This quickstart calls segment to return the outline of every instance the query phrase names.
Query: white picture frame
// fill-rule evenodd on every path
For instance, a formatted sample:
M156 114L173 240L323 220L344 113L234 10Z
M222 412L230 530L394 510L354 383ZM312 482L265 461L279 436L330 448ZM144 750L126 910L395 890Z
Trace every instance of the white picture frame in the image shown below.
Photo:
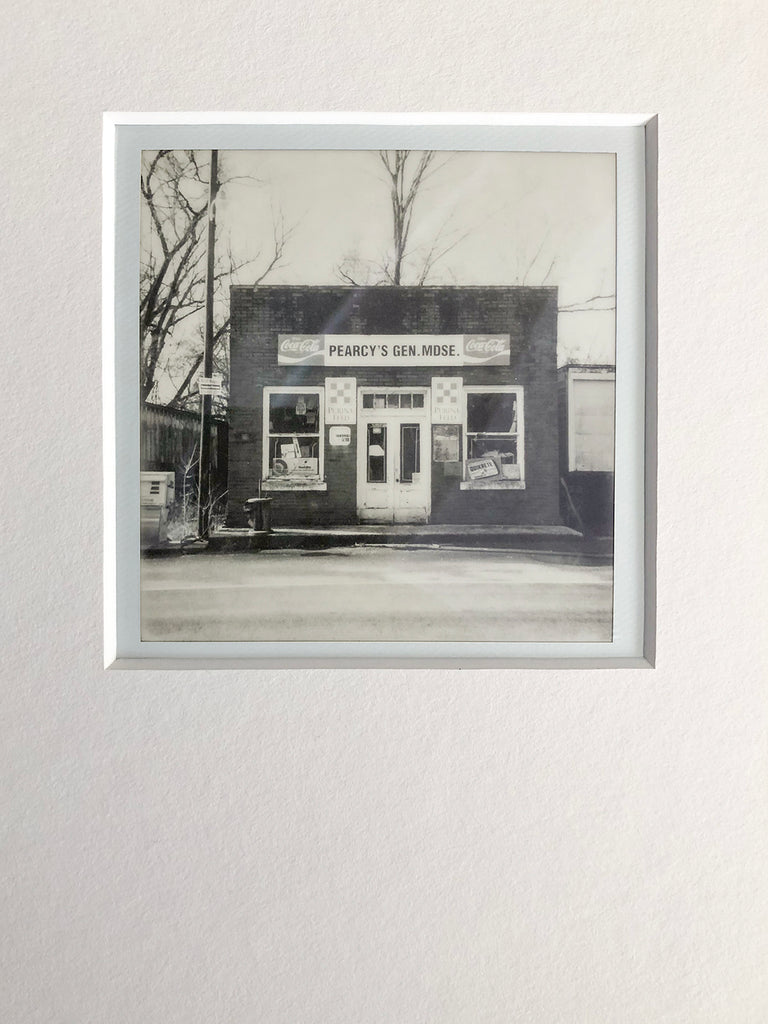
M105 604L105 666L114 668L375 667L651 667L655 658L656 244L656 120L654 116L386 114L307 114L113 113L104 115L103 312ZM392 148L495 151L608 152L615 154L617 182L616 287L616 445L613 639L608 642L285 642L141 641L139 605L139 421L136 310L139 226L138 169L142 149L181 148L237 149L377 149Z

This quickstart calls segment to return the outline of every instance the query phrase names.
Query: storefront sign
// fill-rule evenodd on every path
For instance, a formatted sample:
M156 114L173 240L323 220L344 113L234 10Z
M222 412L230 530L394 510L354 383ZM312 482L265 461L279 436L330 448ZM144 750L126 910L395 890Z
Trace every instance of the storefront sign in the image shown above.
M453 375L449 377L431 376L431 411L433 423L445 423L458 424L462 422L464 407L462 391L463 387L463 376Z
M278 365L318 365L334 367L353 366L443 366L510 365L510 338L508 334L437 335L296 335L278 334Z
M351 428L343 426L331 426L329 429L329 444L332 446L349 446L351 443Z
M342 377L325 377L325 422L329 425L356 423L357 393L356 378L351 376Z

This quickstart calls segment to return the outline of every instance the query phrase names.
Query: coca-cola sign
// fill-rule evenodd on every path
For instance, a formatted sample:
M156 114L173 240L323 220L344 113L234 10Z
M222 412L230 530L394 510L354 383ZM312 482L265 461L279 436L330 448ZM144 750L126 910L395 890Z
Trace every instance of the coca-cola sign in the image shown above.
M469 336L465 342L465 351L474 354L497 354L503 352L508 348L508 344L502 339L497 337L475 336Z
M278 364L307 364L324 365L324 347L322 335L311 336L301 335L278 335Z
M432 335L314 335L282 334L278 337L278 365L366 366L451 366L474 365L510 365L510 339L508 334Z

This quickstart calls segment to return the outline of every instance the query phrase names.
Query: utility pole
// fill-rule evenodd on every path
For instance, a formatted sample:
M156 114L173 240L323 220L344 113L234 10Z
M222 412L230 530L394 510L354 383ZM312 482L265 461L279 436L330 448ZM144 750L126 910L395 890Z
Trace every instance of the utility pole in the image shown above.
M207 260L205 315L204 354L202 376L210 379L213 371L213 348L214 342L213 319L213 308L215 261L215 201L218 189L218 150L211 150L211 159L208 212ZM210 531L210 490L212 394L201 394L201 432L200 455L198 478L198 533L200 538L207 539Z

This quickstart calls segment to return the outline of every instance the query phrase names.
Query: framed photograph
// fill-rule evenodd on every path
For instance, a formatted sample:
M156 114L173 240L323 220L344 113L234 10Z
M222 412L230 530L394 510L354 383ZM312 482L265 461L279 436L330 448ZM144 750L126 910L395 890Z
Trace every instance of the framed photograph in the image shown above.
M527 117L492 115L105 115L104 163L105 609L105 662L112 667L341 666L650 666L654 660L655 488L655 119L650 117Z

